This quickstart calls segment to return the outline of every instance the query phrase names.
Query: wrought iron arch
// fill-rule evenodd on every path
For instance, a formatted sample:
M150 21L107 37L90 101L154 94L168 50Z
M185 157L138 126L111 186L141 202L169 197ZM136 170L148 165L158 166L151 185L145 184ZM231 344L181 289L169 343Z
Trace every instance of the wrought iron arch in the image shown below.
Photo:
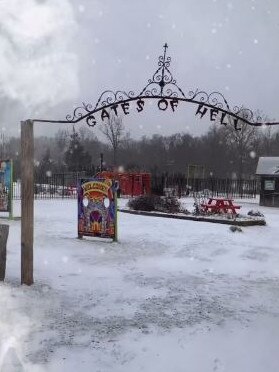
M62 123L70 123L74 124L79 122L85 120L89 127L94 127L97 123L95 114L101 111L109 109L116 111L116 106L122 106L123 111L127 114L128 106L130 102L136 101L140 107L139 111L143 111L144 101L148 99L155 99L162 102L184 102L199 105L196 114L201 114L202 118L207 110L215 119L217 115L221 116L222 124L229 124L224 122L224 118L227 114L230 123L233 120L236 129L241 131L241 127L237 127L238 122L258 127L261 126L268 126L279 125L279 122L264 122L260 116L255 116L252 110L245 107L235 106L231 109L226 99L222 93L216 91L209 93L200 89L190 90L186 95L178 84L171 71L170 72L171 57L167 55L168 44L165 44L163 54L158 59L158 68L142 90L137 94L133 91L126 92L119 90L115 92L111 90L104 91L99 97L96 104L88 103L83 103L74 109L73 113L66 116L66 120L55 120L33 119L33 122Z

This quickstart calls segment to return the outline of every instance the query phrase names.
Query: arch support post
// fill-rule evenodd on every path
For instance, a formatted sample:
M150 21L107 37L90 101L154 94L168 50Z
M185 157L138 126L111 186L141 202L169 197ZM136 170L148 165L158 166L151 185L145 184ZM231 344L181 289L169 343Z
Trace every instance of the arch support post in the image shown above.
M33 278L33 245L34 223L34 144L33 121L31 120L21 121L21 284L32 285L34 281Z

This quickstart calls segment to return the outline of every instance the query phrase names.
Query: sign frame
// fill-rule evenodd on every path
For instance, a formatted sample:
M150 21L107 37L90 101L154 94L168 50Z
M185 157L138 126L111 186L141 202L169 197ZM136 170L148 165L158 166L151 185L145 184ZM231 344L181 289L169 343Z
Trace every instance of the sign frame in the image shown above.
M272 179L265 179L264 182L264 190L267 191L275 191L275 179L271 180Z
M78 238L81 239L85 236L90 237L111 239L114 241L118 241L117 210L117 199L116 186L114 180L110 179L95 177L91 177L89 178L83 178L79 179L77 184L78 206L78 224L77 228L78 232Z

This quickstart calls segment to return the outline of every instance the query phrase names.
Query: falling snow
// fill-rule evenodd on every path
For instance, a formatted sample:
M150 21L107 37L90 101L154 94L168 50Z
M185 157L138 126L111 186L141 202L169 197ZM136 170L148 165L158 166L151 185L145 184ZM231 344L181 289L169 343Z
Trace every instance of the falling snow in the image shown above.
M250 151L250 153L249 154L252 159L256 158L256 152L254 151Z
M241 234L232 233L228 226L197 222L123 214L119 214L119 244L76 239L76 200L35 200L35 284L31 288L18 286L19 278L20 221L9 221L7 282L0 285L0 370L4 372L16 371L41 372L91 372L94 365L94 371L137 372L141 371L184 372L187 364L187 371L210 372L219 370L228 372L243 371L262 372L263 364L266 371L276 372L279 361L277 351L279 346L278 307L278 266L279 258L276 239L279 220L278 210L258 206L258 201L236 200L242 207L242 213L257 209L265 215L268 226L250 227L244 228ZM193 205L193 198L182 199L182 204L190 210ZM202 358L197 357L201 350L205 351ZM123 207L127 202L121 199L120 203Z
M79 12L83 13L85 10L85 6L80 4L78 7Z

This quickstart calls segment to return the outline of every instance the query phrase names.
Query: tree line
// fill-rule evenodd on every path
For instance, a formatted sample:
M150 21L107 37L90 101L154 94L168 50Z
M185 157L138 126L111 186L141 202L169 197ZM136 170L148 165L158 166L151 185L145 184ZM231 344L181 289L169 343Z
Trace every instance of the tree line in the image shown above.
M74 127L67 130L59 130L54 137L41 136L35 139L35 160L34 165L36 174L49 176L56 173L76 172L85 170L93 175L102 168L107 169L118 169L118 167L127 171L146 171L158 175L164 173L172 174L177 173L187 174L192 165L203 167L205 177L249 179L254 177L258 158L262 156L279 156L279 130L273 130L269 127L263 128L254 128L242 122L242 131L237 131L231 126L213 125L206 134L197 137L186 133L176 133L170 136L155 134L150 137L144 136L139 139L133 139L126 131L121 118L113 117L101 128L106 141L100 140L92 129L82 127L78 129ZM15 177L20 179L20 138L13 137L1 139L0 152L1 158L11 158L14 162Z

